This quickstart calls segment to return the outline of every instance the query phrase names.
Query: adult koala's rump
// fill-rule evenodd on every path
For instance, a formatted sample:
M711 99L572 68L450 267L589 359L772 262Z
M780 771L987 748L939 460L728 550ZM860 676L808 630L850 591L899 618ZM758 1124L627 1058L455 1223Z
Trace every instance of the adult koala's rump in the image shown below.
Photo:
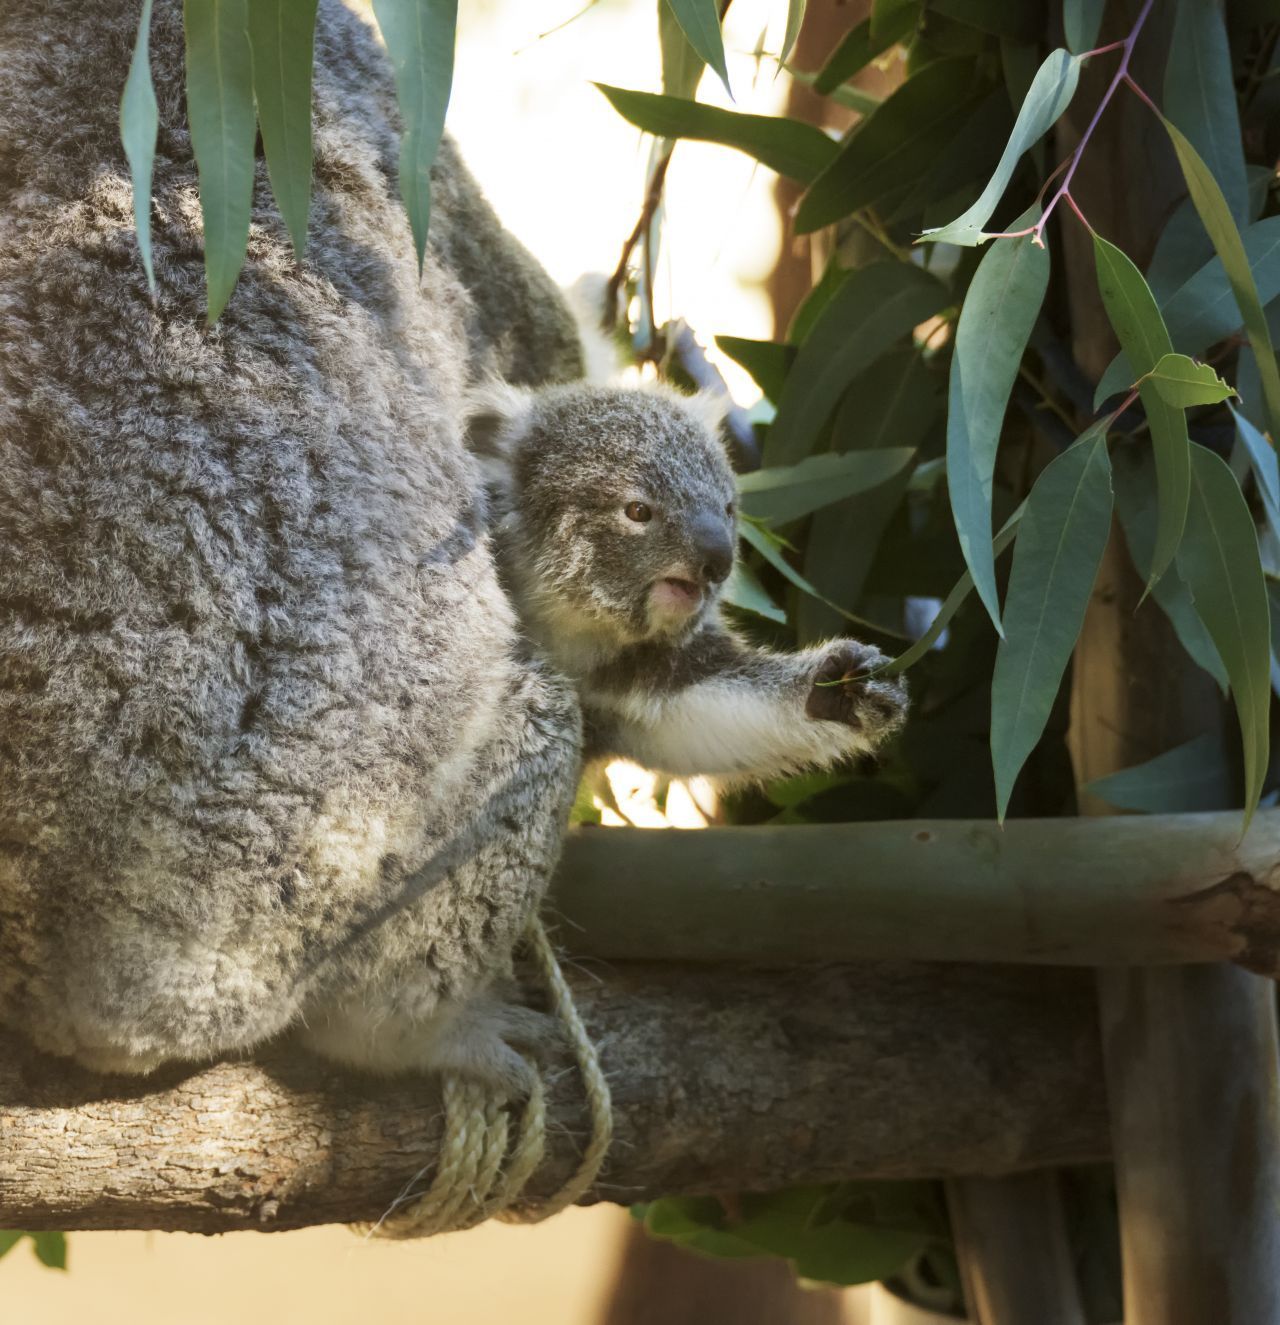
M578 756L579 715L569 690L523 657L477 516L477 480L459 439L460 401L473 378L488 374L533 384L579 373L577 333L549 280L502 230L447 142L435 174L432 240L421 285L395 174L398 148L390 73L370 32L335 0L322 0L316 55L316 183L308 261L296 264L259 163L248 265L221 322L205 328L200 209L184 111L180 0L157 0L152 42L161 127L152 212L158 299L147 298L116 118L141 0L35 0L0 7L0 1016L49 1050L106 1070L145 1071L162 1061L242 1050L296 1021L332 1056L378 1068L454 1068L509 1082L520 1076L519 1017L486 996L553 865Z

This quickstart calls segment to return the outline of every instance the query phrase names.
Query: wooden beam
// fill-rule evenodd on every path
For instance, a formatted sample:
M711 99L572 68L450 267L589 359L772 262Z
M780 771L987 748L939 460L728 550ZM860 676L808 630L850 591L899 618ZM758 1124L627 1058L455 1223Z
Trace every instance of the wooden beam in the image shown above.
M713 828L695 832L588 828L571 834L554 887L551 905L566 919L565 941L577 952L614 959L774 962L780 964L871 959L1023 962L1068 965L1167 964L1231 959L1274 977L1280 969L1280 811L1260 812L1243 842L1239 813L1008 821L901 821L812 826Z
M812 1181L1013 1172L1105 1157L1107 1121L1090 977L1075 971L884 964L777 972L637 964L573 977L576 994L611 1079L618 1131L606 1171L589 1199L624 1203L669 1194L771 1189ZM440 1128L437 1094L422 1078L383 1082L355 1078L283 1044L252 1062L163 1071L145 1082L102 1078L37 1055L11 1036L0 1041L0 1228L274 1229L378 1217L416 1172L431 1169ZM566 1071L553 1086L550 1158L533 1183L533 1196L549 1195L573 1168L584 1127L576 1078Z

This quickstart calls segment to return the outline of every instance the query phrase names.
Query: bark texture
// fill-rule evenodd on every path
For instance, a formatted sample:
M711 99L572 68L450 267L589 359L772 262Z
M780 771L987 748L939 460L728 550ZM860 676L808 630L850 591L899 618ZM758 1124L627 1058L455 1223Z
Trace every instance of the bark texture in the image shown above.
M820 1180L1012 1172L1106 1156L1107 1120L1090 978L1068 970L877 964L783 972L630 964L572 977L577 998L613 1083L617 1136L606 1171L589 1199L625 1203L657 1195L771 1188ZM378 1217L416 1172L429 1172L440 1132L438 1096L424 1079L377 1082L349 1077L285 1044L246 1062L164 1072L144 1082L98 1077L34 1052L12 1036L0 1042L0 1228L278 1229ZM576 1077L564 1072L554 1084L549 1158L531 1186L532 1197L549 1195L573 1168L583 1123Z

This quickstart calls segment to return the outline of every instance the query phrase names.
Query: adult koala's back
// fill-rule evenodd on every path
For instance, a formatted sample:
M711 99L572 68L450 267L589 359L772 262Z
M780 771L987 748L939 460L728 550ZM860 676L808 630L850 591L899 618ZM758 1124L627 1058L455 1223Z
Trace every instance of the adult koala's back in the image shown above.
M452 830L458 800L486 761L522 666L475 509L475 480L458 438L459 399L482 371L533 382L577 374L577 340L550 283L500 228L447 143L437 173L432 243L421 284L397 189L394 97L381 53L366 28L334 0L323 0L317 42L315 110L316 179L308 261L296 265L259 164L248 264L221 322L205 328L200 211L184 111L180 0L157 0L152 42L161 123L152 214L158 297L150 302L139 261L116 114L141 0L33 0L0 8L0 1015L52 1050L123 1069L245 1046L289 1023L333 956L352 944Z

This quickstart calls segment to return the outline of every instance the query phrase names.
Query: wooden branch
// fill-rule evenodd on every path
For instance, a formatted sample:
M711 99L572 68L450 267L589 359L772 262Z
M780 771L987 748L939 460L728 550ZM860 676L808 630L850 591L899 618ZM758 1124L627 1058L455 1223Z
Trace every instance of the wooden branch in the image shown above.
M603 980L578 972L572 982L615 1089L617 1137L606 1172L591 1199L624 1202L665 1194L756 1189L844 1178L1000 1173L1105 1157L1107 1126L1091 981L1081 972L873 964L790 972L638 965L613 969ZM252 1062L164 1072L145 1082L94 1077L6 1038L0 1045L0 1228L278 1229L378 1217L414 1174L431 1165L439 1131L437 1096L424 1079L377 1082L350 1077L285 1045ZM553 1088L551 1158L532 1184L534 1197L552 1192L572 1168L583 1121L575 1077L565 1073Z
M567 920L565 940L576 952L608 958L793 963L873 959L1043 963L1065 965L1147 965L1232 960L1273 977L1280 972L1280 810L1259 813L1243 843L1239 813L1010 821L1002 829L992 821L898 821L832 825L710 829L694 832L586 828L571 835L555 884L552 901Z

